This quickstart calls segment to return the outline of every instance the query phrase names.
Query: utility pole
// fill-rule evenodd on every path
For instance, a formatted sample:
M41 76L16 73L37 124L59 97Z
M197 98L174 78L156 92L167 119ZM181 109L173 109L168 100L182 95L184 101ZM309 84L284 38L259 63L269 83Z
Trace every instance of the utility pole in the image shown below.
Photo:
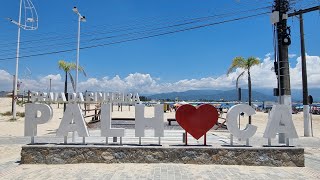
M304 33L303 14L306 13L318 10L320 10L320 6L316 6L311 8L310 8L293 12L288 15L288 17L296 16L299 15L300 27L300 32L301 50L301 54L302 74L302 79L303 99L303 103L304 123L304 136L306 137L310 137L310 128L311 130L310 123L310 119L309 114L310 108L309 110L308 93L308 86L307 77L306 58L305 48Z
M276 93L279 97L279 104L287 105L291 111L291 98L290 75L289 69L288 52L288 48L291 43L290 32L290 27L287 26L288 13L289 9L289 0L275 0L274 5L273 14L275 14L277 19L275 23L277 38L277 59L276 64L277 68L276 68L276 73L278 77L278 88ZM285 143L285 133L279 133L279 143Z

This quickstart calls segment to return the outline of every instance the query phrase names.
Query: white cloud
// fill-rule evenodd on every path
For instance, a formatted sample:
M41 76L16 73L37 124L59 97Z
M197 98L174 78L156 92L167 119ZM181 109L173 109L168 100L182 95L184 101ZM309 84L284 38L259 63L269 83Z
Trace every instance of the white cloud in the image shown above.
M113 77L104 77L100 79L96 78L91 78L79 83L79 90L83 91L87 90L92 91L105 91L113 92L117 91L124 92L155 93L178 91L184 91L194 89L230 89L235 88L236 79L243 70L237 68L236 71L231 73L227 76L224 74L218 77L206 77L198 79L185 79L170 83L162 83L158 77L153 77L149 74L136 73L130 74L126 77L122 78L117 75ZM254 66L251 70L252 84L253 88L273 88L277 86L276 76L273 70L273 61L272 56L269 52L259 66ZM22 88L40 91L48 91L50 78L52 81L52 91L63 91L64 85L64 77L63 79L59 73L55 75L51 74L44 77L40 77L35 79L20 79L23 83ZM316 56L307 56L307 62L308 82L309 88L315 87L319 88L320 76L320 57ZM298 57L294 66L290 68L291 80L291 87L295 89L301 89L301 58ZM12 89L12 76L4 70L0 70L0 90L8 90ZM244 88L247 88L247 72L239 79L239 85ZM71 89L71 85L69 84L69 90Z
M308 56L307 54L306 59L307 70L308 80L308 87L311 88L316 88L314 87L320 88L320 70L319 72L320 66L320 57L318 56ZM290 75L291 73L291 86L294 88L299 88L299 90L302 86L301 64L301 57L298 57L296 61L297 61L297 63L295 67L291 68Z
M13 83L13 76L9 74L9 73L4 70L1 70L0 68L0 91L4 90L8 91L8 90L12 89Z
M289 54L288 56L289 58L293 58L297 56L296 54Z

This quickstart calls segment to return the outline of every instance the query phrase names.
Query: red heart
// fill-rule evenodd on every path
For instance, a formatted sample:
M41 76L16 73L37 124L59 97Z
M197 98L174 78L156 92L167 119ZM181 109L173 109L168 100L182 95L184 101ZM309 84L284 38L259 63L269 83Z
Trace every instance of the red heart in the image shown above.
M176 115L176 119L180 126L190 134L196 139L198 139L207 133L216 123L218 119L218 113L215 107L211 105L207 104L205 104L195 107L189 104L187 104L180 106L177 110Z

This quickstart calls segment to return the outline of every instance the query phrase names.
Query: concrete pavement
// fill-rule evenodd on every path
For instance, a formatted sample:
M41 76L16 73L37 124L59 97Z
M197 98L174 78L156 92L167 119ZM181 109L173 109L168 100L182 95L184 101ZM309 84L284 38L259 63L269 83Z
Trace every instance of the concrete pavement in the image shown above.
M188 179L192 180L199 179L272 179L320 179L320 142L319 138L301 138L293 143L299 146L305 147L305 161L306 167L274 167L240 166L210 165L176 164L112 164L78 164L56 165L19 165L20 155L20 150L21 146L30 142L30 138L20 137L0 137L0 148L3 153L8 152L8 155L3 155L0 161L0 179L160 179ZM215 140L219 144L229 141L225 132L214 131L208 141ZM166 133L172 134L168 142L174 143L179 141L181 144L181 136L177 134L177 130L170 130ZM52 137L35 139L39 142L45 141L56 142L62 140ZM253 144L263 144L261 138L251 140ZM99 143L104 138L96 139ZM134 139L126 140L129 141L137 141ZM87 140L89 141L94 140L94 138ZM156 137L153 141L157 142ZM133 133L129 130L129 134ZM197 144L197 141L192 142Z

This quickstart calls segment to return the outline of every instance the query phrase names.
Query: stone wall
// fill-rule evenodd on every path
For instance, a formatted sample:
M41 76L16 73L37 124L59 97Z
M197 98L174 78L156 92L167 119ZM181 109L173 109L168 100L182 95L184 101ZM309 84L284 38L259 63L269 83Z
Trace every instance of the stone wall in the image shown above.
M259 148L247 147L221 147L217 148L209 147L193 147L177 146L173 147L149 146L114 146L92 145L54 145L27 145L22 147L21 156L21 163L26 164L62 164L85 163L176 163L199 164L212 164L235 165L266 166L293 166L304 167L304 148L284 147L263 147Z

